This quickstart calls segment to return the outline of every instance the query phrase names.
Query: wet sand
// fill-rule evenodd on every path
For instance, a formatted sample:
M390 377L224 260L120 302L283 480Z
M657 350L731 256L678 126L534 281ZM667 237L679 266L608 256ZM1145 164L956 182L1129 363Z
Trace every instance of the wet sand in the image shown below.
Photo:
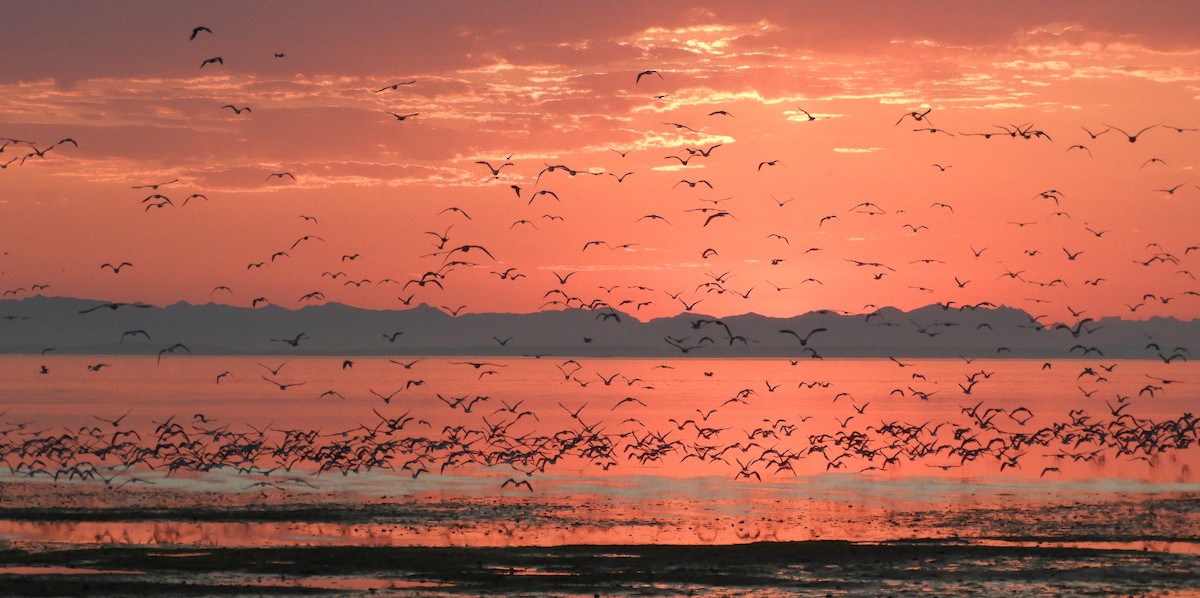
M935 541L865 544L837 541L816 541L715 546L579 546L514 548L348 547L271 548L198 550L137 547L100 547L48 552L0 551L0 567L24 567L15 574L0 573L6 594L23 596L140 594L180 596L250 594L263 595L380 593L406 595L524 594L529 595L875 595L1103 595L1126 594L1181 595L1200 592L1197 556L1094 549L967 545ZM37 567L61 568L40 572Z
M930 480L925 502L897 499L909 485L820 479L820 486L793 497L768 488L763 497L724 494L720 485L705 499L676 500L669 488L647 498L652 479L617 496L578 496L570 479L553 486L544 477L538 493L483 498L469 479L439 492L368 498L372 485L306 492L203 492L149 488L115 490L92 484L0 483L0 586L6 596L99 595L405 595L838 596L934 595L955 596L1200 595L1200 495L1195 491L1107 491L1094 486L1068 485L1053 493L1037 486L937 485Z

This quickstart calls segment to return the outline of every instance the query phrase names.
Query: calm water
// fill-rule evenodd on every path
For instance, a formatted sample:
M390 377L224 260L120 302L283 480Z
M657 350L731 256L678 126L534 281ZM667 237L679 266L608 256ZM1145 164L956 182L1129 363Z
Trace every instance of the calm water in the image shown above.
M45 356L0 359L0 438L7 467L0 471L0 539L18 546L101 545L221 547L322 546L514 546L592 544L733 544L760 541L951 539L992 546L1047 546L1145 550L1182 555L1200 553L1196 429L1200 367L1183 362L1110 361L936 360L700 360L523 358L361 358L346 366L341 358Z
M1194 450L1174 450L1174 435L1186 444L1197 432L1186 423L1200 404L1200 367L1189 363L1060 361L1047 368L1041 360L906 360L903 366L889 360L725 360L426 358L360 358L345 366L341 358L235 357L74 357L6 357L0 361L0 420L9 443L36 432L52 435L95 427L101 432L138 431L143 444L152 442L156 427L169 420L200 439L217 431L283 436L287 431L317 431L324 437L362 435L404 415L412 418L395 437L453 440L467 430L486 431L487 441L547 438L569 432L610 442L617 450L553 464L540 473L603 477L606 462L610 473L684 476L725 475L739 458L709 459L694 447L739 447L755 444L804 455L789 461L796 470L762 471L754 478L784 480L811 473L861 471L886 477L952 473L956 477L1087 479L1102 477L1181 483L1193 483ZM885 462L897 440L957 446L953 451L907 447L899 459ZM1068 460L1056 471L1044 472L1046 453ZM1048 428L1042 444L1012 441ZM620 450L656 442L673 447L661 451ZM444 472L451 475L472 470L470 458ZM834 446L849 436L839 451L810 452L814 446ZM88 365L108 364L93 373ZM984 453L971 452L992 443Z
M625 474L682 477L728 476L760 482L782 482L816 474L858 472L881 478L928 476L991 481L1125 479L1159 483L1192 483L1196 429L1189 421L1198 404L1198 367L1187 363L1060 361L1046 368L1044 361L882 360L719 360L422 358L364 359L261 357L47 357L7 357L0 362L0 431L11 446L35 437L94 435L111 444L133 443L141 447L201 441L212 450L258 439L278 443L290 434L309 446L335 445L353 438L385 443L380 431L404 445L387 447L388 462L351 468L357 473L401 468L401 457L422 452L410 442L447 443L438 458L420 462L428 471L451 478L504 467L481 467L479 454L508 449L508 472L607 478ZM315 457L294 464L301 470L319 469L323 461ZM255 454L263 467L287 462ZM749 466L756 457L776 465ZM134 463L133 472L155 463ZM168 426L179 433L162 438Z

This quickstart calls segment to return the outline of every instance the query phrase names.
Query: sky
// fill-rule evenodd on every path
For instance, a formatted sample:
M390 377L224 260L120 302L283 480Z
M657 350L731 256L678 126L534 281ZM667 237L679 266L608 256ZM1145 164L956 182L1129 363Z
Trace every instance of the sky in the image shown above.
M40 294L166 305L181 301L292 309L331 301L372 309L403 309L423 303L453 312L529 312L570 307L616 308L643 320L681 313L795 315L826 308L862 314L885 304L908 310L932 303L1009 305L1059 321L1106 317L1200 317L1200 178L1195 171L1200 155L1200 11L1183 1L1034 3L866 2L841 7L809 2L578 3L22 2L6 4L0 41L0 288L10 300Z

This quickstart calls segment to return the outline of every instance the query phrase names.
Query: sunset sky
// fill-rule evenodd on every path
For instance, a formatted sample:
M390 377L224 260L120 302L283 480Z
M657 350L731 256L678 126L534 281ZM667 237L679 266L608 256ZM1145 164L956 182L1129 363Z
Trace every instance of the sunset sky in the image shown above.
M849 5L804 2L564 3L88 2L8 3L0 20L0 165L0 286L6 300L41 294L157 304L215 302L248 307L258 297L288 309L330 301L375 309L405 309L404 301L469 312L529 312L601 301L643 320L680 313L793 315L824 308L860 312L886 305L909 309L936 302L1007 304L1063 321L1104 317L1200 317L1200 35L1200 13L1192 2L1121 2L1039 3L866 2ZM100 265L132 263L118 272Z

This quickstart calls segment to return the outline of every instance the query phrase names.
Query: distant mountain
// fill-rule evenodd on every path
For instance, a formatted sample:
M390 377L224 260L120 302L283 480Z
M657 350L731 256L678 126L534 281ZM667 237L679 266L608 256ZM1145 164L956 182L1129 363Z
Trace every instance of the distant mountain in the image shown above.
M110 308L108 303L82 299L38 296L0 302L0 353L35 354L53 346L58 354L154 354L181 342L194 354L374 355L557 355L633 357L786 357L796 359L835 357L949 357L1098 358L1191 359L1191 344L1200 338L1200 322L1161 318L1139 321L1108 318L1063 324L1037 322L1021 309L1005 307L962 310L932 305L906 312L888 306L870 314L847 315L824 310L788 318L773 318L750 313L721 319L690 313L642 322L618 311L573 309L525 314L471 313L453 317L427 304L404 310L367 310L334 303L291 310L272 305L258 309L212 304L195 305L181 302L166 307L127 305Z

